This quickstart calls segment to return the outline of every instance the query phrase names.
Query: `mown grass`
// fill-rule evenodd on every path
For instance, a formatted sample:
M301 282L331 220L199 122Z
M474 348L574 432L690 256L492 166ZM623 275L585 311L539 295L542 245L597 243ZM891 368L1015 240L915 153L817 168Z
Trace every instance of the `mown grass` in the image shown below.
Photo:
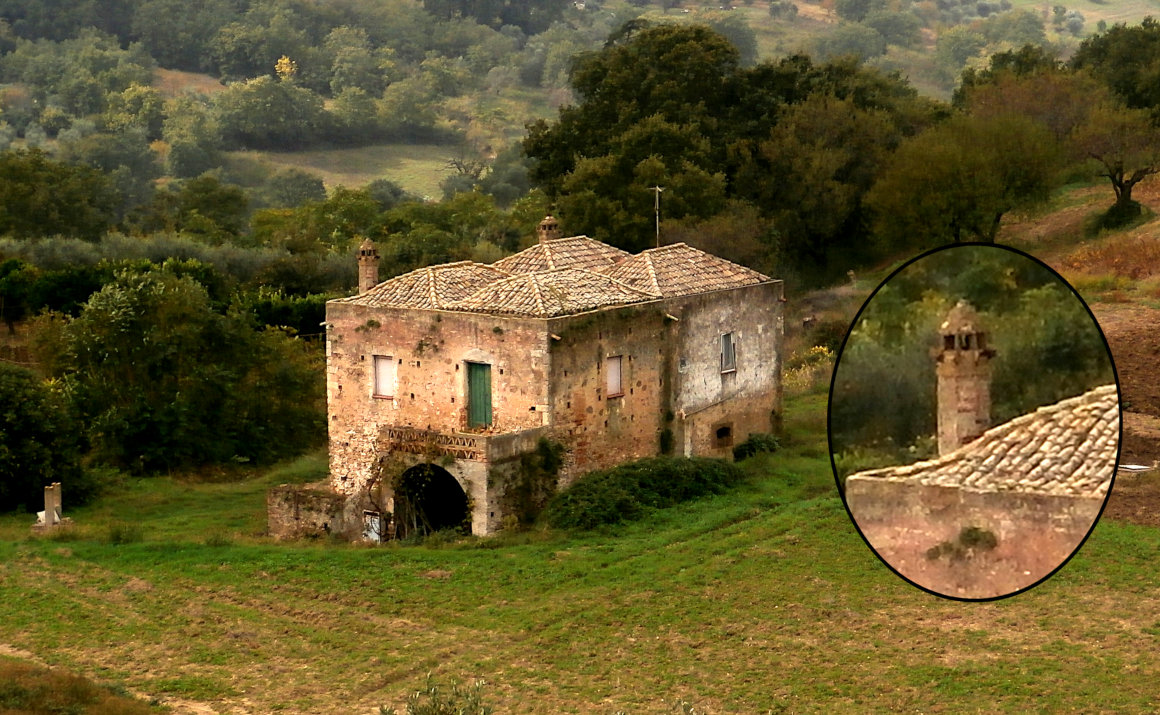
M327 543L275 544L252 536L211 545L206 540L223 525L260 522L265 486L288 479L259 476L230 490L223 484L154 480L116 495L118 519L132 513L143 526L142 540L114 545L95 533L65 543L4 531L0 547L0 642L34 652L46 660L155 696L203 700L223 711L244 700L254 712L319 713L374 712L380 703L400 707L431 671L443 681L484 679L498 713L666 713L678 698L711 713L918 711L1151 711L1160 706L1155 690L1159 576L1153 565L1160 539L1156 529L1101 523L1082 553L1050 581L1013 599L979 605L944 601L908 586L878 562L853 529L835 490L825 451L825 394L816 392L788 399L783 450L742 463L758 477L734 491L656 512L640 522L582 534L539 531L433 546L371 548ZM149 487L167 492L176 501L154 504ZM99 520L104 501L73 518ZM291 470L304 480L314 473L300 464Z

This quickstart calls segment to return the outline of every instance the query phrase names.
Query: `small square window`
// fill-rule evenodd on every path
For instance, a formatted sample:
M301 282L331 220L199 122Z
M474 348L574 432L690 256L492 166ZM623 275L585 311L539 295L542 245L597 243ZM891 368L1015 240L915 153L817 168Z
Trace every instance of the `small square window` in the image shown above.
M373 359L374 375L373 396L377 398L393 398L397 387L397 365L393 357L376 355Z
M606 393L608 398L618 397L623 396L622 377L622 356L613 356L606 359Z
M721 372L730 372L736 370L736 353L733 333L726 333L721 335Z

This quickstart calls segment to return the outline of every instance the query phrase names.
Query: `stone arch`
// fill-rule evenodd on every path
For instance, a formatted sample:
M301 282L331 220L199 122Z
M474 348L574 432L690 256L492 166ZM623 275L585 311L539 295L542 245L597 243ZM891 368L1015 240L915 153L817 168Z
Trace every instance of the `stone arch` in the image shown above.
M446 529L453 529L466 533L470 533L472 524L471 502L459 481L443 467L430 463L419 463L403 471L396 482L394 492L394 515L395 537L402 538L413 535L423 535Z

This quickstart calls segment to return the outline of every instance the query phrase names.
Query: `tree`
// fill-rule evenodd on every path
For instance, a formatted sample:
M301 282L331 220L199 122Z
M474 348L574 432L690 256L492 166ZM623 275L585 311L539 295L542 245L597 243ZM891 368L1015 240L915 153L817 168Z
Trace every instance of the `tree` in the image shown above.
M120 198L104 175L89 166L72 166L51 160L39 149L0 153L0 233L22 238L48 236L56 234L94 240L112 225Z
M142 0L133 14L131 27L132 37L142 42L150 54L164 67L199 72L209 71L212 67L212 49L214 39L221 27L237 18L237 4L229 0L205 0L195 3L178 0Z
M0 511L9 511L22 506L32 513L43 503L43 488L54 482L60 482L68 495L69 504L81 503L92 494L89 485L81 480L77 426L64 401L29 370L0 362Z
M865 199L875 214L879 241L897 248L925 247L943 241L977 240L993 242L1005 212L1046 199L1058 180L1060 150L1048 128L1030 119L1010 114L988 118L957 116L901 144Z
M1086 71L1107 85L1131 108L1157 110L1160 106L1160 83L1154 81L1160 71L1160 22L1148 16L1136 27L1117 23L1102 34L1090 37L1083 41L1070 62L1071 68Z
M277 173L266 182L265 191L271 206L278 207L295 207L311 202L317 202L326 200L326 191L323 180L316 175L297 169L285 169Z
M830 33L818 39L816 43L817 53L824 58L828 58L848 55L864 60L884 54L887 43L886 38L875 28L858 23L843 23Z
M204 101L193 97L186 96L167 102L162 135L168 146L166 157L166 172L172 176L179 178L192 178L222 165L223 158L220 146L221 137L218 124Z
M279 80L269 76L265 76L233 84L213 97L214 112L224 143L233 148L289 149L308 146L326 133L326 115L321 97L306 88L296 86L293 82Z
M779 246L782 256L798 269L826 277L844 272L864 251L865 238L863 198L880 171L881 163L903 138L900 130L886 111L859 109L851 98L843 100L819 93L789 108L758 147L758 155L737 174L743 190L770 220L780 237ZM841 265L830 265L841 256Z
M244 314L222 315L213 311L204 288L191 278L157 271L123 271L91 298L79 316L67 322L61 330L61 376L86 426L96 459L142 472L237 460L269 461L312 444L322 436L321 377L314 362L297 342L278 332L256 330Z
M1160 132L1153 123L1147 110L1125 108L1105 103L1092 109L1083 124L1076 128L1073 141L1078 151L1099 166L1099 175L1106 177L1112 185L1117 200L1107 216L1112 225L1119 225L1139 215L1141 211L1139 204L1132 199L1132 191L1141 180L1160 171Z
M530 125L524 143L525 153L534 160L532 180L552 194L557 193L565 176L572 171L579 156L595 157L607 154L616 138L638 123L655 116L667 123L689 127L692 132L707 137L720 136L719 109L732 104L726 80L738 70L739 51L726 39L707 27L695 25L628 25L612 36L604 51L579 56L570 80L580 104L561 109L558 121L551 125L541 120Z

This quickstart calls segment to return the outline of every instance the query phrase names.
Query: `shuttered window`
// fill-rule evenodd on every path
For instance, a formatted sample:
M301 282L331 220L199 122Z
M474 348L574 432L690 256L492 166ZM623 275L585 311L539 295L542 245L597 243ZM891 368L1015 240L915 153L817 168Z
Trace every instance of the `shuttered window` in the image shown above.
M721 335L721 372L730 372L736 370L736 357L735 346L733 338L733 333L726 333Z
M375 397L384 398L390 398L394 396L397 385L397 366L393 357L376 355L373 359L374 379L373 393Z
M468 390L468 428L486 427L492 425L491 366L487 364L467 362Z
M613 356L606 359L606 396L610 398L614 397L623 396L622 377L622 356Z

